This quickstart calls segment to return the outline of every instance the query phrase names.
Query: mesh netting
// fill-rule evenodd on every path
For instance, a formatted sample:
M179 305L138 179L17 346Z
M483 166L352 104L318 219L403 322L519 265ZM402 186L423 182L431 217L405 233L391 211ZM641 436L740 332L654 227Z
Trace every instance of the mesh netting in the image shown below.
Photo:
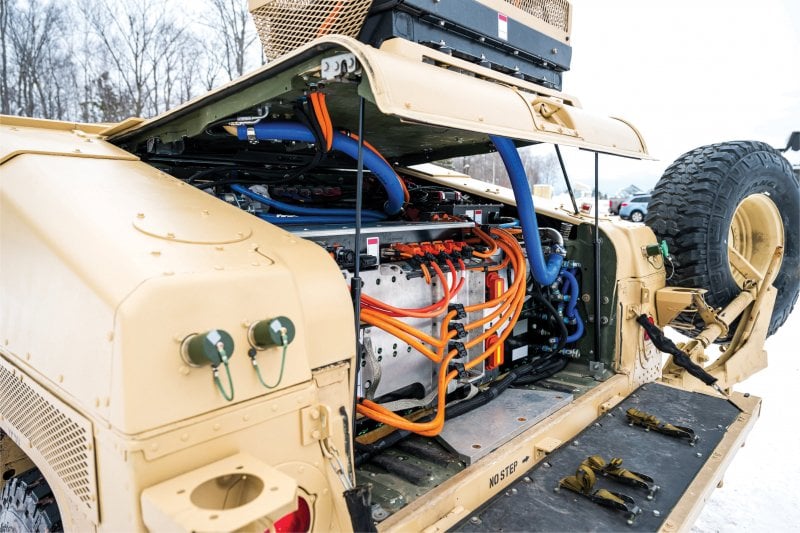
M251 11L252 16L267 58L273 59L290 51L318 37L330 34L336 34L357 37L372 0L268 0Z
M569 32L569 20L570 6L568 0L504 0L508 3L565 32Z

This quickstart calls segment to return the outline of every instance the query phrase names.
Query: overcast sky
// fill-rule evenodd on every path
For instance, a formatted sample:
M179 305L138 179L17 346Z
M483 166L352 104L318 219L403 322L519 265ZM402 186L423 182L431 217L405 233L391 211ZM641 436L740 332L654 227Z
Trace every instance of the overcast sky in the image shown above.
M584 108L627 119L639 128L646 140L650 151L660 161L644 163L601 157L601 191L612 192L629 183L638 183L650 188L666 166L682 153L700 145L729 140L754 139L783 147L791 131L800 129L800 2L793 0L671 0L667 2L649 2L638 0L573 0L572 46L573 58L571 70L564 75L564 91L579 98ZM570 158L570 172L583 181L591 178L591 160L588 154Z

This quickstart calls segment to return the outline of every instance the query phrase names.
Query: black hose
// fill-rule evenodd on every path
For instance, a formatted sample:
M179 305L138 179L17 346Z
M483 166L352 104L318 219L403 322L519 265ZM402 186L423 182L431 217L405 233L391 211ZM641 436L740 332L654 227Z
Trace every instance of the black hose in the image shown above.
M532 292L532 298L542 305L550 315L553 323L555 323L559 329L559 340L557 346L553 349L556 354L561 351L566 343L568 335L568 331L561 317L553 306L551 302L541 294L537 292Z
M533 364L526 364L510 371L500 380L493 383L486 389L482 391L471 399L465 400L447 408L445 415L446 420L458 417L477 408L487 404L496 398L512 385L516 380L533 370Z
M564 369L567 364L567 359L562 357L561 358L555 359L551 358L546 360L532 372L518 378L513 384L515 386L520 386L532 384L540 380L548 378Z
M413 432L406 430L397 430L383 438L376 441L368 445L359 444L357 441L355 445L356 454L355 452L354 462L356 467L360 466L376 455L390 448L413 434ZM420 423L432 420L434 416L430 415L416 421Z

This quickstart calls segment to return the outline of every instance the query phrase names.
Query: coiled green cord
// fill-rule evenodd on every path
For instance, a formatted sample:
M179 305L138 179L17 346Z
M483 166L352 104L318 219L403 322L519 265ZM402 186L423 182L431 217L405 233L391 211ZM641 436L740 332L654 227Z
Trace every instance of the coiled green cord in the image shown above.
M267 384L264 380L261 373L254 353L251 357L251 361L256 372L258 379L263 386L268 389L273 389L279 386L282 380L284 372L287 351L289 342L286 329L283 327L281 331L282 347L281 365L280 368L279 375L275 384L271 385Z
M213 378L216 386L224 398L229 402L234 399L234 388L228 362L229 359L223 349L219 349L220 356L226 372L230 394L227 393L224 388L219 377L218 365L212 367Z

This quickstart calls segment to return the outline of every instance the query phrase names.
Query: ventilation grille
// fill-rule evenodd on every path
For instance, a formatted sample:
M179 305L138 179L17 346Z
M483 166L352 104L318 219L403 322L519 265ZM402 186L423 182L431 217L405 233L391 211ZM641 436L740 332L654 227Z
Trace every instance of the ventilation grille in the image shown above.
M318 37L330 34L336 34L354 37L358 35L372 0L268 0L251 11L252 16L264 49L265 56L269 59L274 59Z
M505 0L506 2L569 34L570 24L570 5L568 0Z
M17 374L4 364L0 364L0 414L30 445L30 450L26 449L46 476L49 470L60 479L74 497L73 501L81 503L88 516L97 520L95 469L92 441L92 428L89 422L54 398L46 398L49 394L35 384L28 384ZM37 462L36 453L45 463Z

